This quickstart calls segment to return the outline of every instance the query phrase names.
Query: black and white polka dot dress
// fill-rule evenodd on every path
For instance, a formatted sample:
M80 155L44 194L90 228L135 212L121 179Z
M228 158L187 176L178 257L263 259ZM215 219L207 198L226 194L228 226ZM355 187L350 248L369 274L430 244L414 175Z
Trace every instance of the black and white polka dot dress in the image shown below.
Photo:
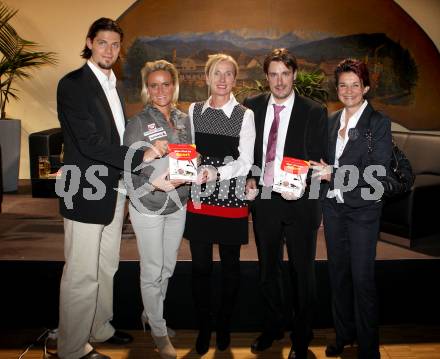
M194 241L205 241L223 244L244 244L248 242L248 208L244 198L244 191L246 180L246 176L242 176L228 180L207 183L201 186L193 185L191 191L191 199L188 203L187 212L187 218L185 230L185 238ZM229 119L223 110L209 107L202 113L204 102L194 104L193 121L197 151L202 155L202 165L210 165L218 168L239 157L239 137L246 108L238 104L234 108Z

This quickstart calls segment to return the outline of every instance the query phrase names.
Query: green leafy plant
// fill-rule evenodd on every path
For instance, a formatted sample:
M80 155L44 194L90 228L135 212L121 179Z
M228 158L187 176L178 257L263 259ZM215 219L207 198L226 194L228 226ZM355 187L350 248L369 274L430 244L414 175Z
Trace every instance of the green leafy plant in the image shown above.
M10 23L10 20L15 16L18 11L10 9L0 1L0 103L1 119L6 119L6 105L12 98L18 101L17 89L12 86L15 79L22 79L31 78L31 70L38 68L43 65L56 64L57 60L54 52L50 52L38 51L39 44L20 37Z
M295 81L295 88L298 92L301 95L312 99L323 104L325 104L328 98L328 94L327 90L323 88L323 83L325 79L325 75L320 71L315 71L309 72L302 70L297 72L297 77Z
M325 104L328 98L328 93L323 84L326 76L320 71L312 71L298 70L297 77L294 84L295 90L301 95L312 99L322 104ZM270 91L267 80L254 80L254 85L243 85L236 93L237 97L242 98L252 95Z

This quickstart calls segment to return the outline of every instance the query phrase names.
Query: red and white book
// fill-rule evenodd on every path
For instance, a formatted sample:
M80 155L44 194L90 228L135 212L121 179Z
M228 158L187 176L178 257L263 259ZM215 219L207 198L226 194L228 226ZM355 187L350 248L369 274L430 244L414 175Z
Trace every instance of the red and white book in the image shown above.
M306 181L307 173L310 167L310 163L307 161L290 157L284 157L282 161L280 171L276 171L274 179L273 191L281 193L282 192L286 192L293 193L297 198L301 197L305 190L306 186Z
M197 157L196 146L193 144L168 144L169 158L169 175L171 180L182 180L194 182L197 178Z

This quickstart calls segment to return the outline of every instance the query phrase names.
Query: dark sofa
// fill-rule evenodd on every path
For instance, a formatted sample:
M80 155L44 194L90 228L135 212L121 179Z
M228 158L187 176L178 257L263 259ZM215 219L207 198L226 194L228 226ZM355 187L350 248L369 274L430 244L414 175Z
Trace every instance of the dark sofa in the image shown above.
M427 238L436 238L440 241L439 211L435 209L440 202L440 135L402 132L393 132L393 136L395 141L399 147L406 155L410 161L414 172L416 176L414 184L410 192L398 197L387 201L384 207L381 220L381 231L402 237L407 238L411 247L415 246L421 240Z

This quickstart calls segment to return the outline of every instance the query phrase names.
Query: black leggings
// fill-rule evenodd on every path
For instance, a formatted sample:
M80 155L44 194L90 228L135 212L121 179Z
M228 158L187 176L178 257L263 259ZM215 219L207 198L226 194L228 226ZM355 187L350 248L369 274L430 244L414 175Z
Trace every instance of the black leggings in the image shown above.
M212 316L211 301L211 276L213 268L213 244L209 243L194 241L190 241L190 246L192 257L192 290L199 329L210 328ZM221 262L221 272L222 276L221 285L221 299L220 306L217 317L217 328L229 330L230 321L238 293L240 282L240 244L234 245L225 245L219 244L219 250Z

